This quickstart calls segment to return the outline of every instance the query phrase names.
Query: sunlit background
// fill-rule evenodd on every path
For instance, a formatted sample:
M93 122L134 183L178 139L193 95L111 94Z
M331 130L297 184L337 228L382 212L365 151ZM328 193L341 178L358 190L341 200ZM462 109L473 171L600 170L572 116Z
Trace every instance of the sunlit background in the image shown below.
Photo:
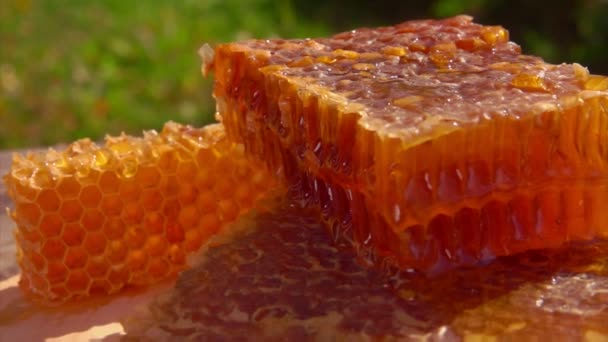
M526 52L540 55L550 62L578 62L589 67L593 73L608 73L608 0L561 1L557 0L444 0L423 1L353 0L330 1L310 0L192 0L172 1L150 0L135 1L123 0L88 1L84 0L0 0L0 149L51 145L87 136L96 139L123 131L136 135L144 129L159 129L167 119L201 126L213 119L214 103L211 96L211 81L200 76L197 49L201 44L250 38L318 36L362 26L388 25L411 19L449 16L461 13L473 14L479 23L503 25L511 31L513 40L521 44Z

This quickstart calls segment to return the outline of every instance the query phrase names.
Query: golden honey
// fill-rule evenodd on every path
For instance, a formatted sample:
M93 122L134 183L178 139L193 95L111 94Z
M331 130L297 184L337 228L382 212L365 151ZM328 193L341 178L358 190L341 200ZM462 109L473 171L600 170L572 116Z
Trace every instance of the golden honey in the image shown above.
M257 200L276 187L276 183L260 163L246 159L241 146L226 139L222 125L217 124L198 129L169 122L159 134L151 130L139 138L124 135L107 138L103 147L86 140L77 141L60 152L52 150L45 153L31 153L25 156L15 155L10 173L3 178L16 207L10 214L17 224L15 234L18 247L18 261L22 271L21 287L34 296L52 301L62 301L86 297L96 293L114 293L128 285L149 285L172 276L184 269L187 256L199 250L202 244L239 215L249 210Z
M405 268L433 271L456 265L469 264L531 249L559 246L567 241L591 239L608 235L608 212L600 208L608 201L607 174L608 91L606 78L592 75L578 64L550 65L538 57L523 55L519 46L509 40L505 28L474 24L469 17L462 16L440 20L412 21L390 27L354 30L328 38L291 40L253 40L218 45L212 60L208 56L202 69L215 71L215 97L229 138L243 143L248 152L263 158L272 171L279 170L292 186L293 194L319 206L330 228L373 259L395 263Z

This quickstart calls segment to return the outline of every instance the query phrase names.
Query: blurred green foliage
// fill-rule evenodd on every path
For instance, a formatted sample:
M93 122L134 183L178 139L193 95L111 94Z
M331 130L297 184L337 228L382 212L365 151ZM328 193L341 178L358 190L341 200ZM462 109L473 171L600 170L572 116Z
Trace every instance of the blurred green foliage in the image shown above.
M602 0L434 0L430 1L298 0L188 0L172 1L152 0L138 1L112 0L94 1L72 0L0 0L0 148L48 145L88 136L98 139L105 134L138 133L143 129L158 129L169 119L199 125L212 121L214 105L211 95L211 82L200 75L200 61L196 52L203 42L229 41L251 37L294 37L319 36L360 26L387 25L410 19L450 16L461 13L471 14L482 24L501 24L510 30L513 40L523 45L525 52L541 55L551 62L576 61L588 66L594 73L608 73L608 65L605 61L608 51L608 1Z

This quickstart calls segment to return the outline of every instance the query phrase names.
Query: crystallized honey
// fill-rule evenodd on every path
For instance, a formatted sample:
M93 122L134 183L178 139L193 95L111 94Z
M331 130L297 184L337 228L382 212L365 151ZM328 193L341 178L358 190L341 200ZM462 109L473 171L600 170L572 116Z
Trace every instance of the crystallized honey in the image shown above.
M250 209L258 199L277 186L261 164L245 158L242 146L226 139L223 127L218 124L199 129L168 122L160 134L149 130L141 139L125 135L107 138L104 147L85 139L75 142L62 151L15 155L11 169L4 179L15 206L10 214L17 224L15 234L18 247L18 262L22 270L21 287L34 296L53 301L62 301L85 297L95 293L114 293L128 285L147 285L172 276L185 268L187 256L198 250L205 241L242 213Z
M228 137L244 144L247 151L263 158L272 170L282 171L296 195L319 206L336 237L348 240L373 260L386 261L408 268L433 271L452 265L469 264L531 249L560 246L567 241L584 240L608 235L608 212L602 208L608 202L607 173L608 139L608 79L592 75L578 64L551 65L536 57L522 54L519 46L509 40L505 28L475 24L466 15L442 20L412 21L390 27L356 30L321 39L285 40L254 40L218 45L213 55L205 49L203 71L214 70L216 82L214 92Z

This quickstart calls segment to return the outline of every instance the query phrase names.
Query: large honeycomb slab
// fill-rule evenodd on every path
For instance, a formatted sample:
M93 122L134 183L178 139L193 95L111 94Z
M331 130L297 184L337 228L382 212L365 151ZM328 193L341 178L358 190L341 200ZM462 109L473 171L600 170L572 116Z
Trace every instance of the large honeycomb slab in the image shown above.
M113 293L128 285L148 285L172 276L185 268L187 256L197 251L206 240L252 207L257 200L277 187L273 177L266 172L262 164L245 158L242 146L227 140L222 126L217 124L198 129L169 122L160 133L146 132L142 138L128 136L108 137L104 146L99 146L86 139L75 142L64 150L15 156L9 173L4 177L9 195L14 202L14 210L10 214L18 226L15 232L18 250L18 262L22 271L20 286L35 297L57 302L85 297L97 293Z
M274 341L297 340L343 340L364 341L393 340L452 341L575 340L600 341L608 338L608 243L574 244L565 249L540 250L497 259L489 265L448 271L432 278L409 272L400 272L390 275L358 264L350 247L336 245L318 219L319 212L301 209L298 205L284 203L273 211L249 215L232 227L227 234L216 235L214 243L202 253L192 268L181 274L174 289L156 298L149 306L123 322L128 340L269 340Z
M538 57L523 55L504 28L474 24L469 17L462 16L441 20L412 21L390 27L354 30L328 38L296 40L254 40L218 45L213 52L203 48L203 71L215 71L214 93L228 136L243 143L249 152L263 157L272 170L281 171L296 194L322 208L324 218L336 235L351 241L374 261L384 261L431 272L456 265L469 264L531 249L559 246L568 241L585 240L608 235L608 212L602 209L607 200L608 78L592 75L579 64L550 65Z

